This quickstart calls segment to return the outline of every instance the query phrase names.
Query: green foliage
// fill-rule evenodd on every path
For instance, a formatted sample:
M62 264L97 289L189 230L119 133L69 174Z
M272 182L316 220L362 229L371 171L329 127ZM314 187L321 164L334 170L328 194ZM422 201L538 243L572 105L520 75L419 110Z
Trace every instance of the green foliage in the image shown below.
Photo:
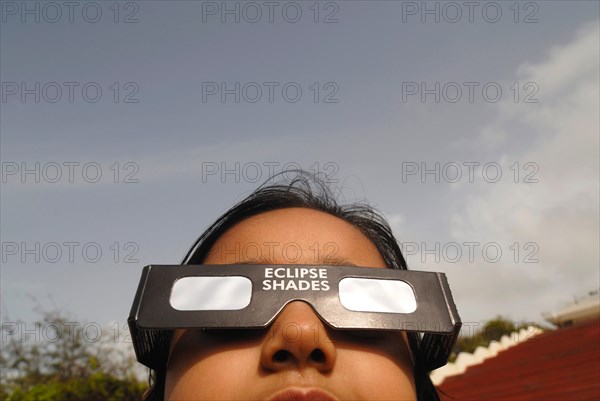
M42 312L42 318L35 323L36 333L24 336L16 330L22 322L16 325L2 323L2 348L0 354L1 369L0 376L0 401L78 401L82 400L95 401L127 401L140 400L147 385L138 381L134 372L135 360L118 348L114 342L104 341L90 342L83 331L84 324L75 324L59 312Z
M82 378L72 378L63 382L51 381L44 383L31 386L27 389L16 388L6 401L78 401L82 400L93 401L108 401L141 400L141 396L146 386L138 382L125 380L116 378L104 372L97 372L88 377Z
M535 323L523 322L515 322L507 319L501 316L497 316L496 318L485 323L481 330L479 330L473 333L468 333L459 337L455 345L451 356L449 362L453 362L461 351L462 352L472 353L480 346L487 347L491 341L498 341L505 335L509 335L522 329L531 326L542 328L541 326Z

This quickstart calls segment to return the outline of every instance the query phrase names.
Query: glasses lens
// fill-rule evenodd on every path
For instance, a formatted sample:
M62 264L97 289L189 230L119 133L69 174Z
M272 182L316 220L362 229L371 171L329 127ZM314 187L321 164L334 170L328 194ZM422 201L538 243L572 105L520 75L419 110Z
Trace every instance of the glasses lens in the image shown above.
M177 310L184 311L230 310L237 310L242 309L248 306L250 302L252 293L252 283L248 278L239 276L228 276L226 277L185 277L178 280L173 285L169 301L172 307Z
M379 279L353 278L344 278L339 283L339 295L341 304L347 309L354 311L368 312L411 313L415 311L417 306L415 295L410 285L403 281Z

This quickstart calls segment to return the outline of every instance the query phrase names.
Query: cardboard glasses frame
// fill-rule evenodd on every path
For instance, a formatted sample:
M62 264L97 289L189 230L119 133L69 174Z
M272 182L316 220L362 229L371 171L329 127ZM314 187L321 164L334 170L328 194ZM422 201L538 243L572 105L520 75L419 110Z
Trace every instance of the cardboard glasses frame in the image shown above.
M137 360L150 368L156 368L166 363L171 335L174 329L246 329L267 328L290 301L303 301L310 304L321 320L333 329L395 330L421 333L419 346L415 358L429 371L445 365L462 326L445 274L441 273L365 267L302 265L151 265L144 267L128 321Z

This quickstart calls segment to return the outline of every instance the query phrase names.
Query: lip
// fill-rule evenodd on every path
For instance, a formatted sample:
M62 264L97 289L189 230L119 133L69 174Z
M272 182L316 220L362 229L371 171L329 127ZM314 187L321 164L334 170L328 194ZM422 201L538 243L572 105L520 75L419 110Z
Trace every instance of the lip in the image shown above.
M275 394L266 401L340 401L331 394L321 389L317 388L289 388Z

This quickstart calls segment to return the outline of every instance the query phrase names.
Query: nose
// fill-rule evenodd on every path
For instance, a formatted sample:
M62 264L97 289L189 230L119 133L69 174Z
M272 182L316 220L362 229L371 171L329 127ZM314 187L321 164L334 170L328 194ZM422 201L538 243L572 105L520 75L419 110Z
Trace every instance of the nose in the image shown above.
M262 345L260 363L265 370L275 372L290 369L298 369L313 368L322 373L332 370L336 359L336 349L334 344L327 334L325 327L321 321L310 306L304 302L294 301L286 306L272 325Z

